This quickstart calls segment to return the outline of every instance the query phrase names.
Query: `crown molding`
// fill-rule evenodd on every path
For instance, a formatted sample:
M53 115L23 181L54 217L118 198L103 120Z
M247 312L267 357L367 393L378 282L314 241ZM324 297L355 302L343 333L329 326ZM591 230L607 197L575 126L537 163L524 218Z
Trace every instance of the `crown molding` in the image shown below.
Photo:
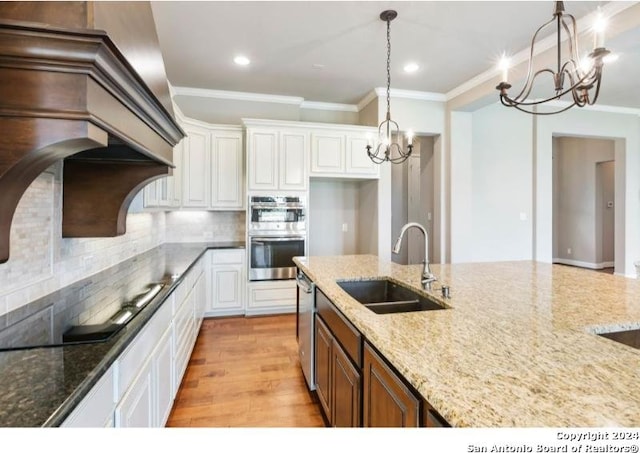
M323 110L333 111L354 112L358 112L359 110L357 105L348 104L330 103L310 101L303 101L300 106L300 107L304 109Z
M183 96L198 97L218 99L257 102L273 103L295 105L299 106L304 102L304 98L300 97L277 95L218 90L186 87L174 87L176 96Z
M407 90L390 88L390 96L394 98L401 98L419 100L433 101L438 102L446 102L447 99L445 94L430 92ZM386 88L382 87L377 87L374 91L378 97L386 96Z
M367 95L358 102L357 107L358 113L374 100L377 99L378 95L375 89L370 91Z
M378 129L368 126L330 123L308 122L301 121L279 120L248 118L242 118L241 120L244 127L268 127L289 128L293 129L300 128L307 130L310 129L316 129L320 130L325 129L351 131L372 132Z
M595 104L593 105L587 105L582 107L578 110L586 111L601 112L622 114L631 115L635 115L640 116L640 109L636 108L625 107L606 105ZM560 108L568 106L570 103L566 101L553 100L541 105L542 106L556 107ZM534 99L531 101L536 101L539 99Z

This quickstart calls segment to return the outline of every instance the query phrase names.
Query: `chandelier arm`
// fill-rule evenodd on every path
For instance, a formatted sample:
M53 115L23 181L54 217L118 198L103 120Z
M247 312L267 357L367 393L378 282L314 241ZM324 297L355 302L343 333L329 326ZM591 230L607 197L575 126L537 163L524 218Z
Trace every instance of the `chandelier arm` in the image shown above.
M526 92L524 91L530 92L532 88L535 77L533 73L533 66L535 47L537 37L540 32L555 21L555 17L548 21L538 28L533 37L531 41L529 55L529 60L527 72L527 77L524 85L520 93L512 99L519 99Z
M521 101L517 98L510 98L507 94L500 97L504 97L511 106L519 105L528 106L538 105L552 100L561 98L561 97L570 92L573 92L587 80L593 71L586 74L576 82L571 85L572 86L555 95L542 100L532 101L524 102L526 101ZM554 73L549 69L545 69L537 72L536 76L541 73L545 72L549 72ZM570 75L569 71L566 73ZM595 78L596 81L599 78ZM599 89L599 82L598 84L597 84ZM528 92L526 97L528 96Z
M547 112L543 112L537 111L536 112L527 110L523 108L519 105L511 105L511 107L513 107L520 111L530 114L541 115L552 115L563 112L575 106L575 103L571 103L571 104L559 110Z
M535 81L538 76L543 73L547 72L554 76L555 76L555 72L550 69L546 68L538 71L532 76L529 84L527 92L522 92L516 97L510 98L513 102L527 104L524 100L529 96L533 87ZM530 102L531 105L538 103L539 102Z
M570 56L570 60L579 61L579 50L577 38L577 27L575 19L573 15L569 14L563 14L563 18L562 23L564 29L569 37L568 41ZM569 29L569 24L568 26L564 19L567 16L570 20L571 29Z

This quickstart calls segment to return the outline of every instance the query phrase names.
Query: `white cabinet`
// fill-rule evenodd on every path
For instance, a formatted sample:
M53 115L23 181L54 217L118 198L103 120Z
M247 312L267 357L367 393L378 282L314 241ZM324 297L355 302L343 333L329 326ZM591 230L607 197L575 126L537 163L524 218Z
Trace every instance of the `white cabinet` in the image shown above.
M244 169L242 136L241 132L221 131L211 133L211 199L210 208L242 208L244 200Z
M153 427L156 419L154 403L153 372L151 360L147 360L142 367L142 369L120 401L116 408L115 415L115 427Z
M156 418L154 426L164 426L166 423L170 414L173 403L174 396L178 389L174 387L173 372L173 333L172 329L168 329L159 342L153 357L154 393L154 398L157 403Z
M146 185L143 191L144 208L176 208L180 206L182 189L181 185L182 177L181 173L183 149L186 140L183 140L173 148L173 161L175 168L171 169L172 175L161 177Z
M357 130L353 131L347 129L343 130L319 130L311 132L311 167L310 176L357 178L379 178L379 165L374 164L368 157L366 149L368 132L364 130Z
M114 370L115 366L112 365L68 417L61 425L63 427L90 427L97 428L114 426L114 416L115 400L114 395L115 389Z
M207 284L208 288L207 292L210 298L209 306L207 309L207 315L214 316L223 316L244 314L245 310L245 249L221 249L219 250L212 250L208 252L208 257L210 265Z
M144 208L223 210L236 210L244 208L244 158L243 135L241 127L214 125L193 121L182 125L187 135L174 149L174 164L173 175L155 180L144 188Z
M194 346L203 313L206 307L205 259L201 257L184 277L180 284L167 299L87 395L60 426L67 427L149 427L164 426L169 416L174 400Z
M247 315L257 315L281 313L291 313L296 311L296 285L295 280L282 280L280 281L248 282L248 296L246 312Z
M308 186L308 132L296 130L283 130L279 128L247 128L248 151L247 155L248 179L248 190L253 191L277 190L286 191L305 191Z
M211 175L209 163L211 142L210 141L210 134L208 130L204 128L195 126L184 127L187 134L183 151L182 168L183 193L182 202L182 207L200 208L205 209L209 207L210 201L210 193Z

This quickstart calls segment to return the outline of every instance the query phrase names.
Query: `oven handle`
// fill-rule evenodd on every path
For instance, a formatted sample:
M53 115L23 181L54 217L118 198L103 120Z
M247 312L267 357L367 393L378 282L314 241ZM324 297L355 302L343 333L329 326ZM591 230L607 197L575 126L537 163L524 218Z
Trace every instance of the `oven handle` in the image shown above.
M276 242L281 242L295 240L305 240L305 237L299 236L290 236L282 237L284 236L280 236L278 237L251 237L251 242L253 243Z

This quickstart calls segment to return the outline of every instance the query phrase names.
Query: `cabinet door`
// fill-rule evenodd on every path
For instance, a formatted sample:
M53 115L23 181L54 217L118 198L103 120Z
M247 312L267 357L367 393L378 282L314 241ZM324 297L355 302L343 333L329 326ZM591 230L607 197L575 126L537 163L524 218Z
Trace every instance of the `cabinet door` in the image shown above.
M311 174L327 174L344 173L345 169L345 138L344 134L334 133L313 133L311 147Z
M284 190L306 190L308 185L308 173L307 169L308 153L308 141L307 134L296 132L282 132L280 139L279 160L280 158L279 179L279 189Z
M61 425L63 427L91 427L95 428L106 427L113 427L114 419L114 367L117 365L113 365L100 379L98 382L83 399L80 403L64 421Z
M368 157L366 149L367 141L366 137L361 134L355 135L347 135L347 142L346 165L346 173L358 176L363 175L369 175L373 177L379 177L379 165L373 163L369 157Z
M211 204L211 208L242 208L244 196L243 191L244 186L243 175L243 150L241 133L215 133L212 137L211 170L211 181L212 185Z
M183 181L183 197L182 204L186 207L193 207L206 209L210 203L210 183L211 179L209 162L210 146L210 133L205 129L191 127L185 131L188 135L186 140L186 144L183 150L183 170L182 175Z
M365 343L364 354L364 368L363 377L364 381L363 400L363 421L365 427L419 427L419 414L420 402L400 379L371 348L367 343Z
M183 182L182 174L184 170L183 157L183 150L185 145L186 139L183 139L179 144L174 147L173 154L173 163L175 167L172 176L168 176L169 184L169 207L180 207L182 200L182 180Z
M212 299L210 309L215 312L226 311L242 311L244 306L241 288L243 269L243 265L228 265L224 266L216 266L211 269Z
M360 407L360 385L361 381L359 372L351 362L336 340L334 339L332 346L332 352L333 404L332 425L336 427L357 427L361 426Z
M115 412L116 427L153 427L156 419L154 412L153 396L154 395L151 360L149 360L127 392L120 401Z
M249 190L274 190L278 188L278 133L274 131L255 131L250 133L250 143L248 157L248 164Z
M145 186L143 190L143 204L145 208L155 208L159 206L158 185L159 180L154 180Z
M153 361L154 369L155 399L157 403L157 419L154 426L164 426L169 416L172 407L174 394L173 381L173 361L172 338L172 330L170 327L162 337L155 352Z
M332 425L332 419L331 380L331 368L332 356L331 349L333 337L328 329L322 321L316 314L315 331L315 370L316 392L327 418Z

